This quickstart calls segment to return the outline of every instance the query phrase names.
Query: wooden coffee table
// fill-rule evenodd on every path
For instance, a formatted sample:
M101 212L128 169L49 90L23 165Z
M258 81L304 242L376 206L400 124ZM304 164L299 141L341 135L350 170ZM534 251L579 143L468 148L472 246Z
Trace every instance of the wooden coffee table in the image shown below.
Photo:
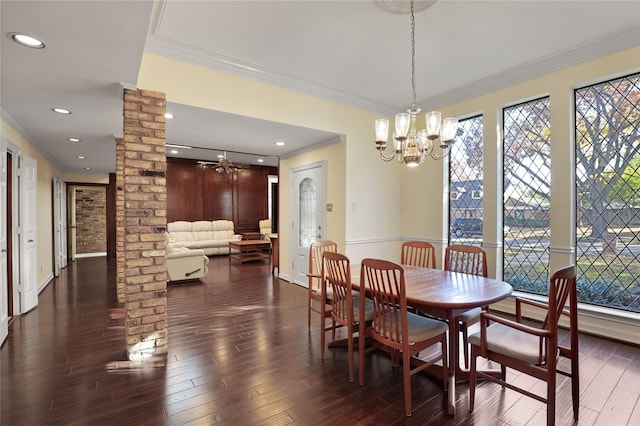
M261 240L241 240L229 242L230 253L229 260L236 260L241 263L256 260L264 260L262 259L270 260L271 256L271 245L269 241Z

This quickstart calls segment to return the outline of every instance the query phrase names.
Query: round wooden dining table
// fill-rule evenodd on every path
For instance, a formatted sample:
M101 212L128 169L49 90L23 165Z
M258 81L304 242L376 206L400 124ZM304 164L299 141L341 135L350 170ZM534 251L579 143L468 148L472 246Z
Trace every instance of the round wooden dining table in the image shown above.
M510 295L513 289L510 284L499 280L478 276L435 269L403 265L407 300L408 306L433 316L447 320L449 328L448 339L448 359L450 372L448 394L448 414L455 415L455 386L457 380L468 380L468 370L461 369L459 365L459 327L457 317L471 308L486 306L504 299ZM352 268L352 275L354 289L360 290L359 268Z

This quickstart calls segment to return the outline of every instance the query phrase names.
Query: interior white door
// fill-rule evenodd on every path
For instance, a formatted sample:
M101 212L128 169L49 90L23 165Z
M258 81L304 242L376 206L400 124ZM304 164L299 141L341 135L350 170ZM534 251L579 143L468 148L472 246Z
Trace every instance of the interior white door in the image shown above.
M68 260L67 235L68 228L67 225L67 185L61 180L61 198L60 202L61 208L61 225L62 229L61 236L61 268L66 268Z
M21 313L25 313L37 306L38 302L37 267L37 161L31 157L19 156L19 194L20 198L19 203L19 225L20 233L19 237L20 251L20 297Z
M65 186L64 182L58 177L54 175L53 180L53 190L54 198L53 202L54 226L54 276L59 276L61 269L66 266L66 237L65 239L66 226L64 225L66 221Z
M326 221L325 206L326 194L325 181L326 165L324 161L297 168L292 169L291 207L292 229L290 245L291 245L291 268L290 281L308 287L307 277L309 258L309 247L314 241L326 239Z
M76 256L76 187L70 186L67 192L68 198L69 224L70 231L68 235L69 240L68 241L67 246L70 253L70 259L75 262Z
M0 346L4 341L8 334L8 278L7 251L8 247L7 234L7 172L7 150L4 141L0 137Z

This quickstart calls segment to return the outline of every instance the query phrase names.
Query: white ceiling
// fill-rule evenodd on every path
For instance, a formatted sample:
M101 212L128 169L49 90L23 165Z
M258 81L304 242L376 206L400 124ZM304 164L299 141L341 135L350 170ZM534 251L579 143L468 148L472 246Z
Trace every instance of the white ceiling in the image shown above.
M122 133L121 84L135 86L143 52L147 51L253 78L389 115L409 107L411 102L410 31L408 15L391 13L373 1L14 1L0 1L1 26L1 105L3 118L19 130L56 165L66 172L82 172L85 166L99 173L115 171L114 136ZM442 0L416 15L416 73L417 105L425 110L473 97L556 70L640 44L640 1L464 1ZM254 153L264 156L285 156L309 146L337 141L338 135L169 103L167 108L177 116L167 123L167 143ZM43 39L47 48L39 50L18 46L6 34L21 31ZM73 110L72 116L62 116L49 111L56 105ZM273 145L276 139L287 142L284 150ZM67 137L80 137L81 143L66 142Z

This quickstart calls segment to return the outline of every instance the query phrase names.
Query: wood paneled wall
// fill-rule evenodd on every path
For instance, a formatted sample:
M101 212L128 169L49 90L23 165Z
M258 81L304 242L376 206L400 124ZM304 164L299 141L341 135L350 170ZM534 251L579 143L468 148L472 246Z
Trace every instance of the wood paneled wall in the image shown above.
M277 168L269 167L243 165L230 174L218 173L212 168L201 166L194 160L167 158L167 222L183 220L189 221L226 219L234 221L236 233L259 231L259 221L268 217L268 175L277 175Z

